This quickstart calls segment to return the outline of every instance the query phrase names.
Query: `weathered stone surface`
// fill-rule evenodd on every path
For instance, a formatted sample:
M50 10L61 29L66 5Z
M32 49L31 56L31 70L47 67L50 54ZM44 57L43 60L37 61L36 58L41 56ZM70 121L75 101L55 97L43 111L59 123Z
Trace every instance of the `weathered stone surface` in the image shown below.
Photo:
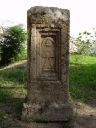
M71 122L67 123L69 122L65 122L53 123L38 123L34 122L36 123L33 122L32 123L28 123L26 127L24 128L73 128L73 126Z
M58 122L67 121L71 119L72 115L72 110L71 106L69 102L68 82L68 78L69 50L69 27L70 15L68 10L61 9L50 7L52 8L46 7L32 7L32 8L28 10L28 63L28 90L27 103L24 103L22 118L24 120L30 121L35 122L33 121L46 122Z

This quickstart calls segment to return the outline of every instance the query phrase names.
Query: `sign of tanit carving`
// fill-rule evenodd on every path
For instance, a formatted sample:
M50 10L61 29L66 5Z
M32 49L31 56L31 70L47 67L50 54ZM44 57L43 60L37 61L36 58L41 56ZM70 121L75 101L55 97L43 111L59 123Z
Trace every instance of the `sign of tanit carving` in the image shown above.
M42 61L42 70L45 71L50 71L48 72L56 70L55 69L55 43L53 39L49 37L47 37L44 39L43 40L41 44L41 48L42 54L41 53Z

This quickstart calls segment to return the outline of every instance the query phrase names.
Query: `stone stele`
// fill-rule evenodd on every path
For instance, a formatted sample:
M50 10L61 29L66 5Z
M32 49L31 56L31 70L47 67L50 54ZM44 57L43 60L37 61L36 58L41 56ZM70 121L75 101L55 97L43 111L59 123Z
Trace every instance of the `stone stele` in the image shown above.
M28 69L27 92L28 92L27 96L27 100L24 104L23 106L22 119L29 122L33 122L32 124L32 128L34 127L43 128L50 127L55 127L54 123L56 122L56 128L61 128L64 126L60 125L60 122L65 122L71 119L73 113L72 108L69 101L68 74L69 68L69 30L70 18L70 14L69 10L56 8L54 7L41 7L37 6L29 9L27 13L27 17L28 17L27 21L28 33ZM44 124L44 123L48 122L47 123L49 122L49 126ZM42 122L42 126L38 125L38 121L41 125ZM37 124L33 125L34 121L36 123L37 121ZM50 122L53 123L51 126Z

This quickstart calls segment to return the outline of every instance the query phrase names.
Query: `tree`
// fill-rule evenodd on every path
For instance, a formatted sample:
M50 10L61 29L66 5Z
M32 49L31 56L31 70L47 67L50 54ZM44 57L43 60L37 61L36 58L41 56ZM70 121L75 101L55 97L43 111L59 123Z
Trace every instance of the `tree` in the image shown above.
M3 65L5 65L11 62L12 59L16 59L16 58L19 52L20 53L22 49L23 47L24 49L26 38L26 33L24 29L20 26L19 25L17 26L10 27L6 29L2 36L2 40L0 41L0 45L2 52L1 56L1 60L0 64Z
M0 29L0 44L1 44L2 38L2 34L3 34L5 29L1 26ZM2 51L1 50L1 45L0 47L0 61L1 59L1 55Z
M75 44L77 48L78 53L81 54L88 54L86 55L91 54L93 46L93 45L96 41L94 34L93 36L92 33L85 31L81 33L79 33L79 35Z

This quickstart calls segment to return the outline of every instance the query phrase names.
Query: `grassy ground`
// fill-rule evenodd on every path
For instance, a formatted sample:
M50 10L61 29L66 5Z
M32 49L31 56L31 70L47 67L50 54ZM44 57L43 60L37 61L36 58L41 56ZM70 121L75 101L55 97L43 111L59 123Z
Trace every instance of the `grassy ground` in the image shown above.
M96 99L96 57L92 56L87 56L75 55L71 55L70 58L70 70L69 74L70 82L69 80L70 84L70 92L72 97L76 100L82 101L83 102L87 102L88 104L88 102L93 100Z
M16 119L20 119L22 106L26 93L26 61L22 61L22 62L5 67L0 69L0 128L11 128L11 123L8 123L9 122L11 122L7 119L15 120ZM96 99L96 57L88 56L75 55L71 55L70 58L70 69L69 74L70 92L72 99L76 100L81 102L88 103ZM5 120L5 124L4 122ZM7 123L6 122L7 120Z
M7 67L3 68L0 69L0 128L10 128L11 126L11 124L12 120L16 119L20 119L21 112L23 101L24 103L24 99L26 94L26 66L25 61L21 61L20 63L14 64ZM10 119L11 119L11 121L7 120ZM5 124L4 122L5 120Z

